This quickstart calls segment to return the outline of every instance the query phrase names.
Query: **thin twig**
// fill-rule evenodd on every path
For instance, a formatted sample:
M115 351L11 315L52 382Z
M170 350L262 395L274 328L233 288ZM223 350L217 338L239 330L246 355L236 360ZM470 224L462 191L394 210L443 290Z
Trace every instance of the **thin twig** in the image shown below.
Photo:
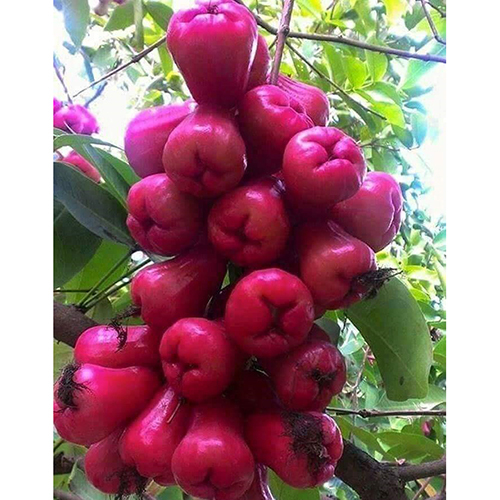
M397 468L399 477L406 482L413 480L431 477L435 477L446 473L446 459L444 456L440 459L435 461L412 465L393 465Z
M314 72L321 78L328 82L331 86L335 88L338 93L348 98L353 99L349 94L320 70L296 49L291 43L287 41L286 46L295 54ZM382 119L387 120L384 116L373 110L356 101L359 106L366 111L373 114Z
M446 45L446 41L442 39L429 12L427 8L426 1L427 0L419 0L422 6L422 9L426 18L430 28L436 41L444 45Z
M277 35L276 48L270 78L270 82L272 85L276 85L279 73L280 65L287 36L290 31L290 23L294 4L294 0L284 0L284 5Z
M360 410L329 407L328 406L327 411L333 413L341 415L355 415L364 418L380 417L399 416L403 417L420 416L446 416L446 410L395 410L387 411L372 409L374 410L360 409Z
M109 78L118 73L129 66L139 61L155 49L163 45L166 41L166 35L157 41L153 44L142 51L133 56L130 60L115 68L105 75L91 83L86 87L77 92L73 97L75 97L105 80L109 79Z
M54 53L53 60L53 66L57 77L60 82L67 97L69 103L73 103L71 96L66 85L62 74L60 71L59 64L55 55Z
M432 477L428 477L421 485L419 489L413 497L412 500L417 500L419 496L423 493L433 478Z
M429 6L438 12L442 18L446 18L446 12L444 11L439 7L430 2L427 2Z

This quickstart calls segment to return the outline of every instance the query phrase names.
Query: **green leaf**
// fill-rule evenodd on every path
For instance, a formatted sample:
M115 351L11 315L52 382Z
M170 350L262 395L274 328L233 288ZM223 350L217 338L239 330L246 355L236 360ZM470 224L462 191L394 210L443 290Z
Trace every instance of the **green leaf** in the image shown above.
M134 247L135 244L128 231L126 224L127 212L117 199L108 191L75 169L65 164L58 162L54 162L54 193L56 197L80 223L95 234L103 238Z
M116 263L123 259L130 249L123 245L117 244L110 241L103 240L100 246L92 258L88 263L71 281L67 283L67 288L78 290L90 290L103 276L107 274ZM127 262L125 262L120 266L100 285L99 289L103 289L115 282L124 273L127 266ZM71 297L74 302L79 302L86 293L80 293L76 294L72 294Z
M367 70L364 62L357 58L352 56L346 56L342 60L343 67L347 77L353 88L360 88L365 83L367 76Z
M431 409L445 402L446 400L446 391L438 386L431 385L426 397L422 399L409 399L403 402L393 401L389 400L386 394L383 394L379 400L375 405L375 409L388 411L391 410L414 410Z
M296 489L286 484L270 469L268 469L268 474L269 484L275 500L320 500L320 494L318 489Z
M443 336L435 345L433 354L434 358L435 361L440 364L444 367L446 367L446 336Z
M166 78L173 69L173 62L172 58L170 54L167 50L165 46L161 45L158 49L158 51L163 72Z
M426 116L419 112L414 112L411 117L411 126L414 138L419 147L424 141L427 133L427 121Z
M373 105L373 109L381 114L392 124L399 127L404 128L405 126L405 120L404 115L402 109L398 105L394 103L384 102L377 102Z
M173 11L170 7L163 3L158 1L148 1L145 5L146 10L150 14L154 21L158 24L160 28L166 31L170 20L173 14Z
M408 63L406 72L404 76L401 81L400 85L404 90L409 89L417 85L419 81L425 73L434 68L436 63L427 61L422 61L413 59ZM429 53L433 53L436 55L443 55L446 49L442 45L438 45L434 50L429 51Z
M305 9L305 11L309 13L314 17L318 19L320 19L323 8L322 7L321 0L298 0L297 2L301 8Z
M407 10L408 4L407 0L382 0L386 8L386 11L389 24L393 24L397 22L402 19L403 15Z
M376 434L377 438L381 440L384 443L392 447L398 446L398 457L407 458L406 454L412 453L415 456L419 456L428 460L435 460L441 458L444 453L444 449L439 445L433 441L421 435L402 432L389 431Z
M78 467L75 467L72 472L70 481L69 486L70 491L77 495L83 500L110 500L107 494L102 493L90 484L86 477L85 473Z
M54 224L53 228L54 260L54 287L60 287L70 280L74 276L86 265L95 253L102 240L79 223L60 202L54 199Z
M54 341L53 342L53 380L55 381L59 376L63 367L72 361L73 355L73 348L61 342Z
M179 487L175 486L171 486L166 488L160 493L161 494L156 495L156 499L159 500L183 500L183 495L182 491Z
M386 72L388 67L388 61L387 57L383 54L375 52L369 51L365 51L366 62L367 62L369 72L373 82L376 82L382 79Z
M318 326L324 330L328 335L332 344L337 345L339 340L340 332L340 328L337 322L332 320L325 317L323 317L315 321Z
M134 24L134 2L130 1L122 5L119 5L115 7L109 19L104 28L105 31L113 31L117 30L124 29Z
M53 147L54 151L61 148L65 146L69 146L76 150L80 146L88 144L92 144L105 146L117 148L114 145L91 136L86 135L74 134L69 134L62 132L63 133L57 134L53 142Z
M128 163L113 155L108 152L101 149L96 149L102 157L113 166L116 171L121 175L129 187L141 180Z
M333 45L325 42L326 43L322 43L323 50L328 64L329 74L330 78L338 84L341 85L345 82L346 78L346 73L342 62L343 60L343 56L341 52L336 49Z
M350 438L350 434L354 436L360 441L367 446L370 451L375 451L385 456L385 451L381 446L375 434L364 429L356 426L346 417L336 416L335 419L341 429L344 438Z
M88 25L90 21L90 8L87 0L62 0L62 5L65 27L73 43L77 47L79 47L85 37Z
M363 301L352 306L346 311L347 315L363 336L372 350L376 358L389 399L399 401L403 401L412 398L424 398L428 392L428 379L432 358L432 349L430 337L426 322L417 302L403 283L394 277L382 287L375 298Z

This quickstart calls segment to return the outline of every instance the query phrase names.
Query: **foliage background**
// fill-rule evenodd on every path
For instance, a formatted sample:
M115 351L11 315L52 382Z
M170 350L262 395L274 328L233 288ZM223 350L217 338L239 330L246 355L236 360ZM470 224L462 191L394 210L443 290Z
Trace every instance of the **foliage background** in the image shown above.
M339 335L339 346L348 361L348 383L342 395L332 402L334 408L393 410L417 409L426 410L445 408L446 360L446 283L445 279L446 225L438 205L426 196L430 187L436 188L432 175L440 156L426 155L433 163L423 161L421 153L441 132L432 118L441 114L435 109L428 110L425 104L434 102L432 84L443 65L393 57L340 44L292 39L288 40L301 57L285 48L281 71L322 88L330 97L333 111L329 124L343 129L362 144L371 169L389 172L397 178L404 191L406 215L401 233L392 246L376 255L380 264L403 270L402 279L424 316L432 342L433 359L429 377L429 390L425 397L394 401L388 399L379 363L352 322L358 324L352 311L329 313L323 321L334 335ZM124 224L126 192L135 179L121 150L122 134L127 121L137 110L187 98L187 90L166 49L162 46L122 71L74 97L74 103L87 103L103 125L99 139L56 133L54 149L74 148L95 164L106 182L97 187L76 171L62 164L55 163L54 256L55 299L64 303L85 305L89 316L100 322L108 321L131 303L127 284L132 272L153 257L132 250L133 244ZM162 38L169 18L180 2L144 0L141 17L134 13L134 2L111 7L109 16L95 16L84 1L55 0L55 28L62 42L54 48L54 66L72 95ZM419 1L395 0L296 0L292 22L293 31L340 34L379 45L445 56L445 46L434 38ZM363 418L352 414L336 417L344 436L379 460L420 462L442 457L446 441L446 426L443 417L389 417ZM57 489L69 489L84 499L99 499L104 497L88 484L77 465L70 474L53 477ZM246 5L276 27L282 3L258 0ZM320 491L292 492L276 479L272 482L277 499L319 499ZM445 2L436 0L429 12L441 38L446 38ZM357 494L336 478L323 491L343 500L357 498ZM71 357L71 349L61 343L54 343L55 374ZM421 498L429 497L443 488L443 478L433 478L425 487ZM79 455L84 450L59 441L55 435L57 451ZM182 498L177 489L151 491L159 498ZM412 338L411 328L405 332L381 332L393 337ZM409 499L414 497L421 485L407 484ZM404 325L404 311L395 311L396 321ZM63 97L61 82L57 80L56 95ZM261 30L270 45L274 37ZM97 295L88 295L93 288Z

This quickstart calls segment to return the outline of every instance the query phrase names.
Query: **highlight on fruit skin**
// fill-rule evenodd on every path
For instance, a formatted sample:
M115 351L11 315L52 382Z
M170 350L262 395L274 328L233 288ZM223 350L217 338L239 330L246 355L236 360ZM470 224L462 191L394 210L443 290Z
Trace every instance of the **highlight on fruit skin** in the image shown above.
M79 154L73 150L63 157L60 161L71 165L75 167L85 175L92 180L97 183L101 181L101 175L99 171L92 164Z

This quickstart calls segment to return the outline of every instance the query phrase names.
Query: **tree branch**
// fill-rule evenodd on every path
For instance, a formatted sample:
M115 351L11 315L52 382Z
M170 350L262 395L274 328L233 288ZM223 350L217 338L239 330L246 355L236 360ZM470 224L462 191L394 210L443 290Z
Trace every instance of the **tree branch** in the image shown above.
M280 66L286 39L290 30L290 23L294 4L294 0L284 0L284 5L277 36L276 47L270 78L270 83L274 86L276 83L278 78Z
M407 410L391 411L369 410L364 409L358 410L328 407L326 411L340 415L356 415L365 418L378 417L401 416L405 417L412 416L446 416L446 410Z
M432 3L428 1L428 5L439 13L442 18L446 18L446 12L444 11L440 8Z
M446 41L441 38L433 20L427 8L426 1L427 0L419 0L422 6L422 9L429 25L434 37L436 41L444 45L446 45Z
M75 463L75 459L73 457L69 457L62 452L54 455L54 466L53 464L54 471L54 475L58 475L67 474L71 472Z
M54 339L63 342L68 345L74 347L77 339L82 332L91 327L96 325L97 323L83 314L79 309L74 306L68 306L55 301L54 300L53 317L53 333Z
M425 478L438 476L446 473L446 458L444 455L440 460L413 465L390 465L394 468L397 468L399 477L404 481L408 481Z
M64 80L64 78L60 70L59 63L54 53L53 60L53 66L57 77L60 82L67 97L69 103L72 104L72 99Z

